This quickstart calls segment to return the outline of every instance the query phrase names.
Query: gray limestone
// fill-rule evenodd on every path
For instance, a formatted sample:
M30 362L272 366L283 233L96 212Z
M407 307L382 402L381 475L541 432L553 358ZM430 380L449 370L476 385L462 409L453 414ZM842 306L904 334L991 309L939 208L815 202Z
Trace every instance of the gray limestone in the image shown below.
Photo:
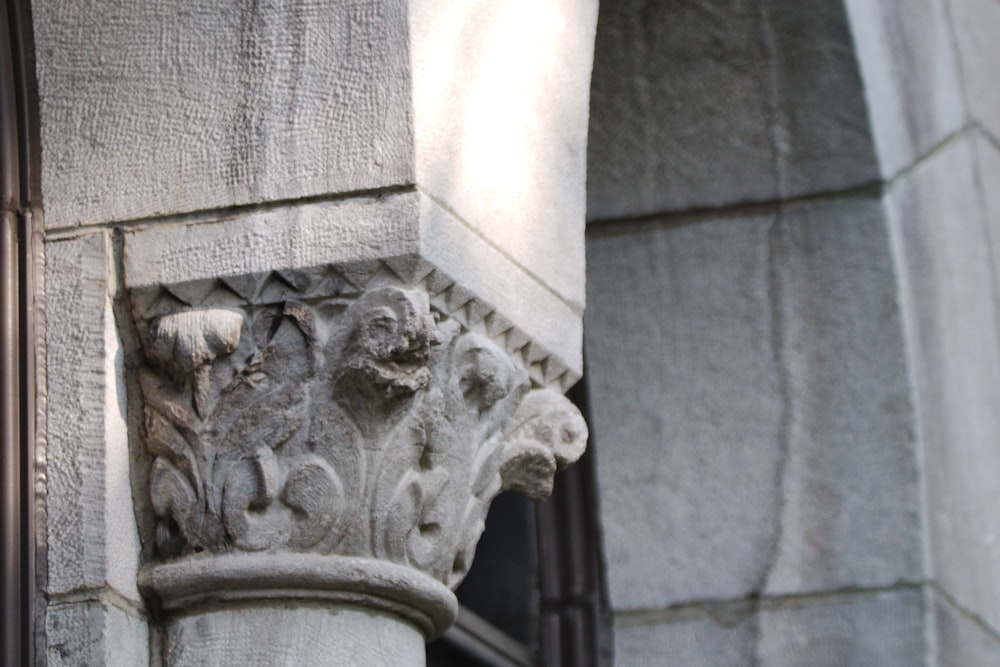
M846 0L857 55L864 81L864 93L883 176L894 176L964 125L966 117L959 64L944 0L915 0L900 4L895 0Z
M555 292L581 308L583 304L584 253L581 226L584 219L589 87L597 9L597 0L545 0L537 3L518 0L415 0L409 3L417 183L433 198Z
M121 385L123 358L109 296L110 246L105 233L94 233L72 240L46 243L47 444L46 448L48 592L52 594L108 585L132 600L139 600L135 580L139 548L131 495L124 389Z
M961 138L918 167L891 191L887 200L900 274L914 392L918 403L925 475L929 537L934 580L952 597L995 630L1000 628L1000 518L989 499L1000 497L1000 448L1000 413L996 410L1000 402L1000 315L997 311L997 284L991 257L991 245L975 184L973 151L970 139Z
M148 630L146 622L108 603L88 601L53 605L47 609L45 622L46 644L45 660L48 667L106 666L111 667L145 667L150 664Z
M602 3L593 76L588 176L588 220L605 219L798 195L817 191L842 189L875 180L878 172L848 24L840 1L802 3L793 1L669 0L658 3L635 1Z
M765 591L776 594L859 586L886 586L900 580L919 581L925 569L922 547L921 469L915 436L915 418L908 380L902 322L883 206L877 199L864 197L783 207L771 231L773 345L783 398L781 446L785 447L780 492L780 537Z
M422 256L443 270L461 285L478 295L540 346L552 352L575 378L583 366L582 339L582 304L571 301L538 281L529 267L518 264L492 242L461 223L433 201L421 198L421 236ZM560 255L565 251L560 245L550 249L552 255Z
M956 609L949 601L943 599L938 595L931 594L935 626L936 648L936 658L935 667L987 667L1000 664L1000 636L993 630L982 625L981 621L963 610Z
M211 665L215 667L265 667L274 665L360 667L424 667L424 637L416 627L391 614L380 613L348 606L314 606L298 604L265 608L246 608L220 609L178 618L169 623L164 656L170 665Z
M46 224L51 228L157 217L238 206L416 185L546 288L583 310L583 235L589 79L597 11L597 0L410 2L403 0L267 2L244 6L234 0L189 3L180 9L170 2L41 2L34 9L38 50Z
M333 263L364 262L414 253L419 250L418 194L403 194L281 207L266 211L226 216L206 222L166 225L157 223L125 234L125 279L127 287L132 288L280 270L309 268Z
M973 119L984 125L994 138L1000 138L1000 88L997 84L996 65L1000 60L1000 41L997 37L1000 26L1000 4L992 0L947 0L953 26L955 42L957 46L962 67L962 77L969 106L969 112Z
M409 94L406 4L403 0L364 0L348 3L319 0L297 3L200 0L180 6L175 2L86 1L67 3L54 0L32 4L41 108L43 194L49 228L381 187L413 181L412 128Z
M538 347L529 364L552 355L550 375L538 378L544 382L558 379L558 373L569 370L562 387L579 377L582 366L582 320L580 307L539 283L534 274L425 195L411 192L393 195L300 205L183 224L145 226L125 234L125 279L129 288L143 287L279 270L309 269L329 264L349 264L420 255L418 279L437 269L442 276L431 285L434 295L457 284L466 296L464 300L456 292L451 307L461 307L473 297L481 304L471 316L470 326L480 324L492 335L515 326L521 337L509 343L518 349L530 340ZM484 322L484 317L493 310L506 324L493 326Z
M885 226L878 198L847 198L811 204L787 205L777 211L690 220L680 224L657 222L602 227L591 235L587 355L611 598L615 609L649 609L692 600L738 598L755 592L794 593L857 586L879 586L920 578L922 572L919 473L906 375L904 346Z
M926 617L922 593L916 589L889 592L825 597L793 601L768 600L758 609L749 603L679 610L637 625L631 618L619 619L615 629L615 664L631 667L692 666L765 667L919 667L926 665L924 631Z
M973 134L972 139L976 162L976 185L982 198L987 231L992 246L993 271L998 281L998 289L1000 289L1000 265L997 261L1000 256L1000 142L982 131L977 131Z

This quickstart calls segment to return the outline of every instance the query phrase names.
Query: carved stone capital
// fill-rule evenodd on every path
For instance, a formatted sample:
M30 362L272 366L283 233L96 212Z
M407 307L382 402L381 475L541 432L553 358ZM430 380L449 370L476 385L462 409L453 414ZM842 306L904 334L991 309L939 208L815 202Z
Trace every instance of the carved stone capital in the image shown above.
M530 344L505 330L491 335L488 320L473 299L428 288L429 273L411 272L411 281L371 264L237 276L132 290L131 298L146 362L139 380L144 405L145 445L153 460L147 482L156 518L155 559L141 571L141 582L169 611L211 601L275 598L356 603L396 613L417 625L431 638L452 624L457 608L452 591L468 572L490 502L501 491L514 488L540 500L549 494L555 470L576 460L584 450L588 430L578 411L561 393L562 374L549 374L556 388L545 386L546 369L530 359Z

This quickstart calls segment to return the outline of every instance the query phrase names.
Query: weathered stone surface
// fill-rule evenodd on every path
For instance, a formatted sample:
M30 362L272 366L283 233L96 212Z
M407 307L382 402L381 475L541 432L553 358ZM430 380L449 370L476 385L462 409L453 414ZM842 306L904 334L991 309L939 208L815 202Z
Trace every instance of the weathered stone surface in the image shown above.
M934 617L936 624L936 653L934 667L986 667L1000 663L1000 639L995 632L983 627L967 615L963 614L946 601L932 594L930 596L934 606Z
M535 349L527 356L541 358L541 350L549 350L554 358L547 364L544 381L548 383L565 372L566 376L558 382L565 391L578 379L583 363L582 304L573 302L536 280L531 268L518 265L489 241L457 221L449 213L427 198L421 198L421 255L453 278L456 283L477 295L495 311L483 320L486 332L504 331L510 323L523 334L506 334L514 346L530 339ZM574 244L570 243L564 247L561 243L548 249L558 255Z
M976 160L977 178L976 185L982 198L987 231L992 245L994 268L993 270L998 282L998 289L1000 289L1000 265L997 260L1000 256L1000 189L996 185L1000 180L1000 144L985 133L977 131L971 136Z
M132 288L163 284L173 285L174 295L187 303L199 302L214 287L210 279L203 294L183 290L175 284L218 277L238 295L245 291L238 276L305 269L326 264L358 264L349 274L338 277L345 290L360 290L374 277L397 274L412 284L424 282L435 306L522 357L535 381L567 388L577 380L582 369L582 310L538 282L535 276L428 198L413 192L403 194L279 208L271 211L238 215L216 222L154 226L125 233L125 267L127 284ZM275 275L278 284L285 284L285 279Z
M668 665L691 667L706 665L724 665L728 667L748 667L752 666L755 629L746 609L713 615L697 610L644 624L634 624L628 620L619 620L614 627L614 664L632 667L661 667Z
M203 665L208 654L214 657L210 664L219 667L235 667L275 665L292 665L306 667L322 667L333 665L348 667L424 667L424 638L416 628L390 614L379 614L348 607L300 605L269 608L242 608L214 611L180 618L169 623L165 652L168 665Z
M490 502L502 490L518 490L540 500L550 494L555 470L576 461L584 450L588 430L578 411L561 393L532 384L524 367L489 339L432 307L429 293L389 275L371 279L362 290L350 284L351 267L322 267L131 289L130 296L147 366L138 370L145 412L145 445L153 460L147 483L156 519L156 562L141 571L143 588L158 595L166 609L182 609L204 600L266 600L265 605L301 598L351 603L398 615L432 638L447 629L457 610L452 590L468 572Z
M785 207L775 222L770 237L771 298L775 329L772 336L783 399L782 430L783 459L779 539L765 591L775 594L858 586L884 586L900 581L920 581L924 572L920 469L902 323L884 208L877 199L868 197Z
M583 236L589 88L597 9L597 0L545 0L527 3L516 0L422 0L410 2L409 28L411 32L417 183L432 197L560 295L582 308L584 293Z
M974 119L986 126L994 137L1000 138L1000 87L996 83L996 63L1000 61L1000 41L996 37L1000 29L1000 4L992 0L947 0L954 32L955 42L958 49L969 110Z
M1000 497L1000 413L996 410L1000 402L1000 351L997 285L986 226L975 185L973 153L969 139L961 139L920 166L892 190L887 200L900 275L914 390L919 409L928 512L929 539L934 578L945 591L995 629L1000 628L1000 525L1000 516L985 499Z
M869 115L883 175L893 176L964 125L966 117L959 65L944 0L917 0L903 4L890 0L845 0L863 77Z
M49 606L46 612L45 628L46 638L46 664L50 667L77 667L81 665L135 667L146 667L149 663L149 641L147 624L116 607L98 602L81 602Z
M130 599L139 600L135 582L139 548L129 480L129 453L126 433L123 356L111 308L108 280L110 255L107 237L102 232L64 241L46 243L47 457L47 523L48 589L52 593L109 585Z
M847 187L874 180L878 173L851 37L841 2L733 2L729 0L673 0L655 3L636 1L602 3L593 76L588 174L588 219L605 219L779 197Z
M587 360L593 402L591 427L595 437L610 594L614 608L656 608L684 599L722 598L745 594L758 587L767 562L772 519L778 514L780 395L770 342L771 315L768 301L767 218L672 228L659 225L623 227L588 240Z
M419 248L418 194L357 198L342 201L282 207L274 210L227 217L217 222L154 226L129 232L125 235L125 279L131 288L274 271L289 270L341 262L360 262L416 253Z
M595 436L611 597L615 608L658 608L686 600L735 598L755 592L803 592L843 586L882 585L921 577L918 474L901 331L887 237L878 199L853 198L788 206L774 213L716 218L679 226L656 223L608 226L591 235L587 353L593 403L592 426Z
M243 8L238 2L197 2L178 11L171 3L40 3L34 12L40 61L39 74L46 223L52 228L416 184L542 283L582 310L583 299L583 235L589 78L597 11L597 0L547 0L542 3L363 0L347 3L313 0L293 7L277 1Z
M414 182L410 102L406 3L402 0L360 0L348 3L317 0L301 3L186 2L110 2L37 2L32 7L37 48L46 224L58 227L348 191Z
M731 667L873 667L912 667L925 665L924 611L921 592L908 590L904 591L811 599L795 602L767 601L763 609L757 610L748 603L707 611L698 609L666 615L661 622L641 626L621 621L615 628L615 664L639 667L723 665Z

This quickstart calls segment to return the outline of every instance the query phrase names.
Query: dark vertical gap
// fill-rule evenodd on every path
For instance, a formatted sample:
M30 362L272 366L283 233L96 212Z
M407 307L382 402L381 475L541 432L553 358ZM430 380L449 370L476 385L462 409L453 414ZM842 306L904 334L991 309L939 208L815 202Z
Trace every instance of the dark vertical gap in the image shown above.
M0 139L0 175L2 227L0 231L0 535L2 555L0 562L0 612L2 631L0 639L0 661L5 665L19 665L22 661L22 574L21 546L23 541L21 528L20 431L19 403L20 377L18 314L19 297L18 270L18 233L19 181L16 102L13 72L13 51L6 7L0 19Z
M580 460L557 476L552 497L537 507L536 523L538 532L540 589L541 593L541 667L607 667L611 665L611 622L604 574L602 540L600 528L594 448L596 444L591 436L587 451ZM567 393L589 423L591 419L587 383L583 380Z
M33 624L35 584L34 487L33 480L35 388L32 241L40 215L37 143L38 132L29 11L25 0L5 0L4 12L0 13L0 181L3 227L0 231L0 502L0 534L2 557L0 568L0 661L5 665L33 664L34 658Z

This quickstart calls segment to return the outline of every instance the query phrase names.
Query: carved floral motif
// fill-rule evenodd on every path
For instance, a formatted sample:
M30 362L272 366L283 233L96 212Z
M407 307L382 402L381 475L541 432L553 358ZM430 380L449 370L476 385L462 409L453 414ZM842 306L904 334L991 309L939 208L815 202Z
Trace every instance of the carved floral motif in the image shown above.
M138 316L148 366L139 373L145 408L145 444L154 458L148 482L157 518L156 545L160 558L171 562L206 554L253 552L292 552L374 558L414 568L454 588L467 573L491 498L504 489L516 489L538 499L550 493L554 471L581 456L588 432L578 412L558 391L534 387L523 368L491 340L432 309L425 291L384 283L355 295L294 300L294 289L273 300L245 299L219 307L171 307Z

